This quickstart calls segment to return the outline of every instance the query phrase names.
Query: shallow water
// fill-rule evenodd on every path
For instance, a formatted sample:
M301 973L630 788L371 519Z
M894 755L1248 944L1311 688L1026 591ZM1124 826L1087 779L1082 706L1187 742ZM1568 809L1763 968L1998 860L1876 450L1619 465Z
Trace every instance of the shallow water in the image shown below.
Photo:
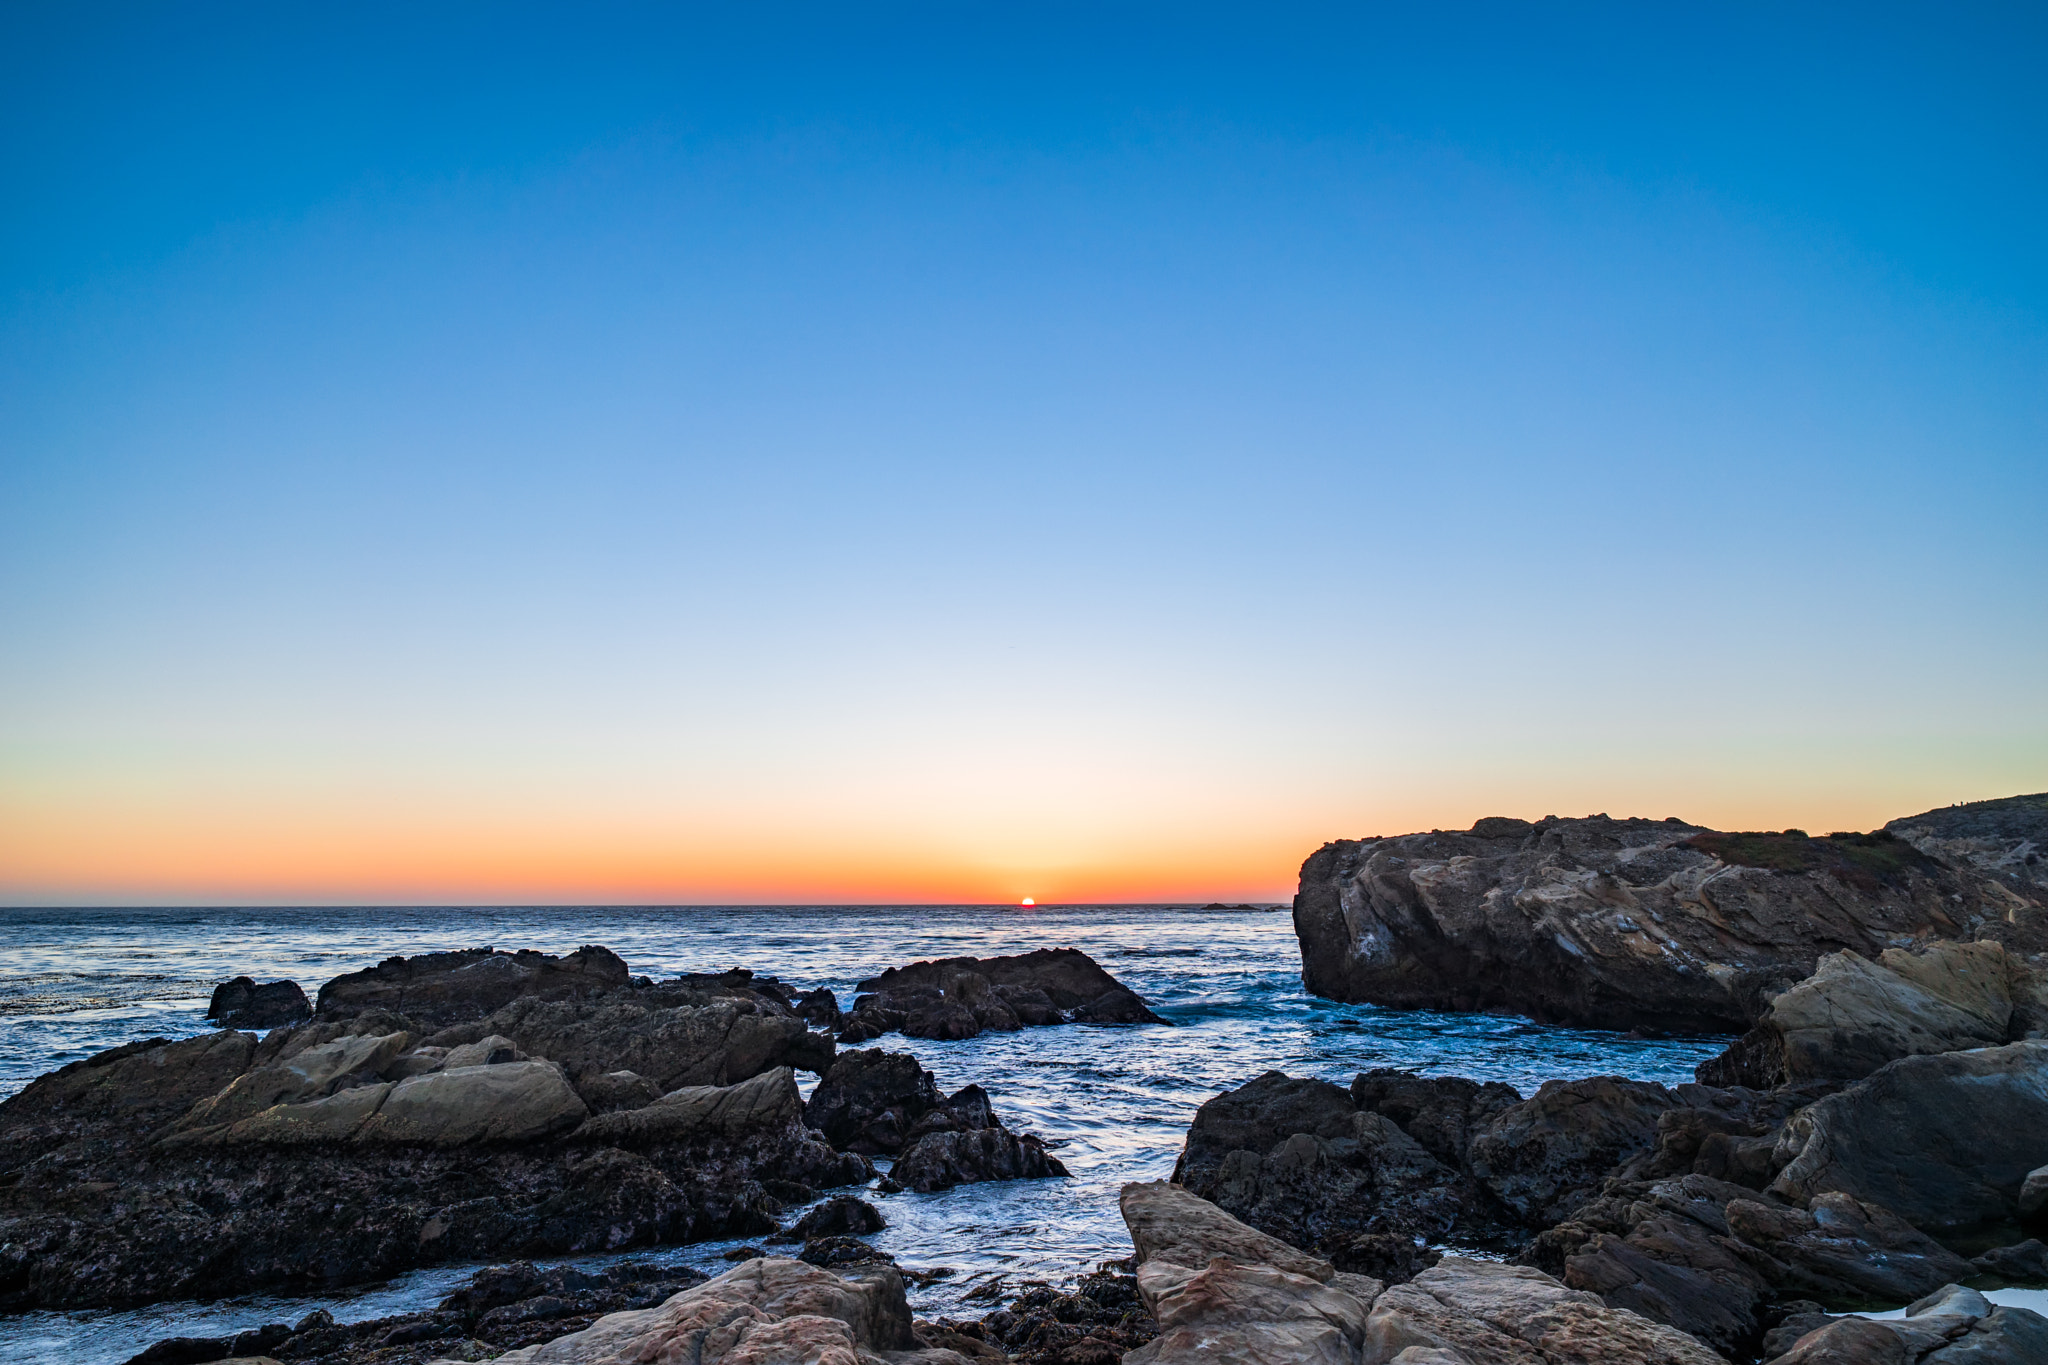
M850 1005L853 982L912 959L1078 946L1149 1001L1169 1026L1045 1028L952 1042L888 1037L873 1045L912 1050L947 1090L978 1082L1009 1126L1042 1134L1073 1173L1071 1179L966 1186L927 1195L867 1193L891 1224L870 1240L910 1268L951 1267L952 1274L911 1295L920 1314L947 1312L990 1277L1061 1279L1130 1250L1115 1204L1122 1183L1169 1175L1195 1107L1270 1068L1344 1082L1376 1065L1509 1082L1527 1093L1544 1080L1606 1073L1676 1083L1726 1041L1708 1038L1649 1039L1544 1027L1514 1018L1393 1011L1321 1001L1303 992L1291 922L1285 911L1124 907L588 908L0 910L0 1095L13 1093L42 1071L131 1038L199 1033L210 988L226 976L292 977L308 988L391 955L483 945L562 952L601 942L648 976L743 967L804 987L829 984ZM346 1322L428 1307L470 1273L450 1266L329 1297L255 1298L104 1313L43 1313L0 1319L0 1360L113 1365L163 1335L217 1335L300 1316L321 1305ZM720 1270L729 1242L636 1253Z

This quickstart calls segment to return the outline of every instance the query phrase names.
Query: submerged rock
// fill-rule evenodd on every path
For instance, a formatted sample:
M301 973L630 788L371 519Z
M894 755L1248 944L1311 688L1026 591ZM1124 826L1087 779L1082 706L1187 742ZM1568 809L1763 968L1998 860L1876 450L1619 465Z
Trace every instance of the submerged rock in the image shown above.
M1604 1028L1715 1031L1747 1029L1771 993L1810 974L1823 953L1848 948L1869 957L1909 940L1995 938L2023 952L2048 948L2048 888L1966 858L1945 862L1938 839L1893 835L1720 834L1682 821L1597 817L1529 822L1500 816L1479 821L1471 829L1327 844L1304 862L1294 912L1307 989L1330 998L1394 1006L1526 1014L1542 1021ZM2048 845L2048 798L2030 798L2014 819L2029 823L2034 844Z

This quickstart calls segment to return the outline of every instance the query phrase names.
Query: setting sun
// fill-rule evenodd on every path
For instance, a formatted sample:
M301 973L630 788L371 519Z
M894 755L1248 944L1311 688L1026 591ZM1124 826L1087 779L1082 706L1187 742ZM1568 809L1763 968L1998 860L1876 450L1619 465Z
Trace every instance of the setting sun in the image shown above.
M1035 906L1035 900L1031 897L1026 897L1021 900L1020 905L1024 907L1031 907Z

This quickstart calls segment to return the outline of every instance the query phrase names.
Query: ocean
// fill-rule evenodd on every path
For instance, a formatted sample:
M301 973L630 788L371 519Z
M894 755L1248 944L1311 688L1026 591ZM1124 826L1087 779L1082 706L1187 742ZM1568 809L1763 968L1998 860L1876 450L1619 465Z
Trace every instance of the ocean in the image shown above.
M1285 910L1124 905L1037 907L412 907L0 909L0 1096L14 1094L38 1074L130 1039L198 1034L212 986L233 975L297 979L312 996L323 981L394 955L488 945L559 953L601 943L652 977L743 967L803 988L830 986L849 1007L854 982L910 960L1072 946L1088 953L1170 1021L1165 1026L1040 1028L950 1042L888 1036L868 1045L913 1052L946 1090L980 1083L1008 1127L1041 1134L1072 1173L1071 1179L970 1185L926 1195L866 1193L890 1223L870 1240L908 1268L951 1270L911 1295L920 1315L987 1312L960 1300L992 1279L1060 1281L1131 1250L1115 1202L1122 1183L1168 1176L1194 1111L1206 1099L1272 1069L1344 1083L1378 1065L1506 1082L1529 1094L1546 1079L1612 1074L1677 1084L1726 1043L1718 1037L1649 1038L1549 1027L1510 1017L1397 1011L1321 1001L1302 990L1292 922ZM344 1321L430 1307L474 1267L441 1267L320 1297L254 1297L123 1310L0 1317L0 1360L116 1365L153 1340L170 1335L218 1335L327 1308ZM729 1242L625 1253L722 1270Z

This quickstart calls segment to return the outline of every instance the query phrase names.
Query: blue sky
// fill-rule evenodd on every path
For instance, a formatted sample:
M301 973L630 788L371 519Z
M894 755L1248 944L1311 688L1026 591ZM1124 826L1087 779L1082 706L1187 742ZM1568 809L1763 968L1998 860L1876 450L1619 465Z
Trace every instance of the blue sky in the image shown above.
M978 899L1280 894L1323 838L1596 809L1752 827L1862 827L1935 804L2048 787L2048 294L2047 21L2038 7L1238 9L1181 6L305 7L15 5L0 26L0 894L12 899Z

